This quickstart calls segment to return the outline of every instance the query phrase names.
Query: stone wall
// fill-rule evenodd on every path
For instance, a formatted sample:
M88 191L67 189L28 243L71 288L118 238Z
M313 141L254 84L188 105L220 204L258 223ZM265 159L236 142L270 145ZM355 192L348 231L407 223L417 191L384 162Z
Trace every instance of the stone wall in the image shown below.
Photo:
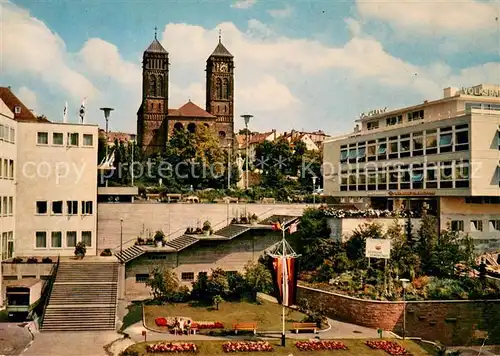
M407 301L406 316L406 335L410 337L420 337L426 340L439 341L446 345L468 345L472 343L478 343L474 336L474 329L488 331L488 344L500 343L500 300L491 300L487 301ZM399 301L394 302L365 300L303 286L299 286L297 299L306 298L313 307L322 305L326 310L327 316L337 320L373 328L380 328L402 334L404 303Z
M302 215L304 209L311 205L303 204L211 204L155 203L151 202L141 203L98 203L98 253L107 248L114 249L118 248L120 244L120 219L123 219L123 245L125 249L133 244L138 236L154 236L155 230L162 230L171 239L182 235L188 226L201 227L204 221L209 220L215 230L219 229L227 225L234 216L244 214L245 210L262 218L268 217L274 214L291 215Z

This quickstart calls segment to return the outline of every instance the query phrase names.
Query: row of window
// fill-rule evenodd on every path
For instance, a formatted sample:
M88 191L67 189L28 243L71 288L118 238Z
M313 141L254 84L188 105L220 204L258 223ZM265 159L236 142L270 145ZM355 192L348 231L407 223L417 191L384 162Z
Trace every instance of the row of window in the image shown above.
M36 215L47 215L49 212L49 205L50 207L51 215L60 215L64 214L64 205L62 200L57 201L53 201L49 202L45 201L36 201ZM78 215L79 211L78 212L79 201L75 200L66 201L66 215ZM81 215L93 215L93 201L81 201L80 207L80 211Z
M14 160L10 159L2 158L0 158L0 179L14 179L15 172L14 167Z
M10 231L6 232L2 232L0 235L1 239L0 252L1 260L5 260L12 257L13 256L14 240L14 235L13 231Z
M500 232L500 220L489 220L487 224L487 228L486 230L483 224L483 220L470 220L469 223L470 224L469 229L470 232ZM465 231L464 228L465 225L463 220L452 220L450 226L453 231L461 231L461 232Z
M409 122L419 120L423 120L424 118L424 110L419 110L407 113L407 122ZM386 118L386 126L391 126L403 123L403 116L402 114ZM379 128L379 124L380 120L378 119L368 122L367 123L367 130L374 130Z
M50 144L54 146L63 146L65 143L64 134L59 132L52 132ZM66 145L71 146L80 146L80 133L67 133ZM49 145L49 132L37 132L37 145ZM93 134L82 134L82 145L88 147L93 146Z
M395 136L381 138L376 140L364 141L350 144L342 145L340 152L340 162L344 163L349 161L349 163L413 157L441 153L463 151L469 150L469 137L468 124L464 124L437 129L428 130Z
M15 129L5 124L0 124L0 141L8 142L11 143L15 143Z
M468 188L470 184L469 181L470 171L469 162L457 160L455 161L438 162L401 165L396 165L388 167L372 167L365 169L361 168L353 169L349 171L343 170L340 175L341 184L340 191L363 191L409 189L416 189L459 188Z
M63 231L51 231L50 234L46 231L35 231L35 247L40 249L45 248L71 248L76 246L77 242L83 242L88 247L92 246L92 231L81 231L80 235L80 239L77 238L78 234L77 231L66 231L65 238L63 242Z
M3 196L5 197L0 197L0 216L12 216L14 213L14 197L10 196L11 197Z

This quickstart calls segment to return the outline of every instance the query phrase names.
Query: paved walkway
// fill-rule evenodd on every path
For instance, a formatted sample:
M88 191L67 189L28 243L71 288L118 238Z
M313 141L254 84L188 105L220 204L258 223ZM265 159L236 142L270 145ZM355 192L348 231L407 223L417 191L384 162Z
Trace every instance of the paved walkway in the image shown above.
M464 347L450 348L451 351L460 350L461 352L460 356L475 356L479 355L480 347L478 346L476 347ZM481 351L481 356L499 356L500 354L500 346L485 346Z
M24 327L24 323L18 323L0 322L0 355L20 355L23 351L29 344L32 340L31 334L28 329Z

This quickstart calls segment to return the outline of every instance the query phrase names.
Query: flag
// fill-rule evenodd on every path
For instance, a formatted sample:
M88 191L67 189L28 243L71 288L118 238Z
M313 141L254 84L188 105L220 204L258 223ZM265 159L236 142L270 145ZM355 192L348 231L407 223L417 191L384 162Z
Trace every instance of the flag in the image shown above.
M292 234L296 232L297 232L297 223L293 223L290 227L289 229L289 233Z
M276 231L280 231L281 230L281 226L280 222L275 222L277 223L273 223L272 226L272 230Z
M86 99L84 98L81 105L79 112L79 114L81 121L82 125L84 123L85 111L85 101Z
M66 100L65 105L63 113L63 122L66 123L67 123L67 114L68 104Z

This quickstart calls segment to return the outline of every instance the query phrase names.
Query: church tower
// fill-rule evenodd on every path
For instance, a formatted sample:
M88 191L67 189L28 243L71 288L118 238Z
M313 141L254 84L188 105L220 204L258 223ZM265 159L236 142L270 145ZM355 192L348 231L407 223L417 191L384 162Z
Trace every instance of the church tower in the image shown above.
M156 30L155 28L155 37L153 41L143 54L142 70L143 74L142 83L142 102L138 112L137 129L138 144L146 155L149 155L163 151L165 147L167 138L168 93L169 89L169 55L157 39Z
M232 141L234 132L234 65L233 57L229 51L225 48L221 41L221 36L219 32L219 42L212 54L208 58L206 64L206 111L217 117L215 126L221 143L224 147L228 147Z

